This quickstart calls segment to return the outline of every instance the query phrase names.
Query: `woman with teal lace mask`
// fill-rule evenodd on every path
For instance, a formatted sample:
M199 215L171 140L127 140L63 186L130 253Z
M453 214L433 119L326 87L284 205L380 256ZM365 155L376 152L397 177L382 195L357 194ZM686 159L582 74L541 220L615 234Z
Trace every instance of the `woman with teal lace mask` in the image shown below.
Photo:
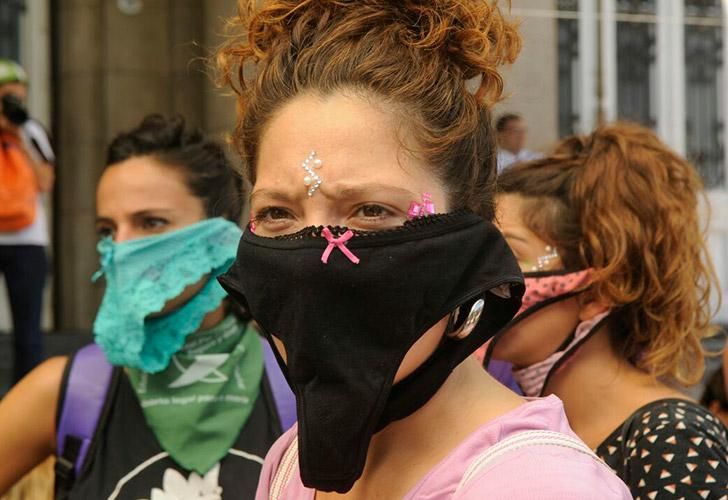
M109 147L107 164L98 183L96 203L100 266L93 280L105 284L103 299L93 325L95 345L83 349L70 359L51 359L28 378L43 378L54 389L51 397L38 395L37 387L21 383L0 409L0 423L14 410L13 403L41 398L45 408L58 408L58 425L52 418L34 425L34 415L25 415L23 428L44 430L38 434L4 438L4 429L22 428L11 424L0 426L0 456L13 454L12 465L0 471L0 493L48 454L59 455L56 498L253 498L264 454L291 418L278 412L280 407L294 401L291 394L280 395L282 377L276 364L264 362L270 354L244 312L234 308L216 279L232 265L241 233L242 185L227 161L222 146L185 127L184 120L151 115L133 130L118 136ZM55 445L37 452L25 443L43 439Z

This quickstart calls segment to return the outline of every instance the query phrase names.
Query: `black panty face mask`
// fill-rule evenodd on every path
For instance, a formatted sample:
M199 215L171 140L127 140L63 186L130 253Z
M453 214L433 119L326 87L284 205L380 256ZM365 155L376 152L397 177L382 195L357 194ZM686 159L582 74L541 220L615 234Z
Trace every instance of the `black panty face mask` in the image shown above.
M322 491L348 492L363 472L367 451L372 435L392 421L406 417L424 405L435 394L454 368L500 329L517 312L524 286L520 270L511 252L496 227L468 211L412 219L399 228L374 232L358 232L340 228L311 227L287 236L267 238L245 231L240 243L236 262L220 281L233 298L249 311L266 335L280 338L286 350L287 364L278 359L297 398L299 458L303 484ZM394 377L406 353L425 332L450 314L458 317L432 356L412 374L393 386Z

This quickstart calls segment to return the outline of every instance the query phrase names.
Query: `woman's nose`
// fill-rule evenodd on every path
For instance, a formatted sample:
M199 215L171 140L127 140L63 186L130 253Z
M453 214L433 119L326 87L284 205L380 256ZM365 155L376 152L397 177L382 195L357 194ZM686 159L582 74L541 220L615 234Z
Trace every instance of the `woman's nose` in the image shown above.
M302 221L304 227L311 226L338 226L345 225L345 217L342 216L336 206L334 206L326 200L315 200L320 202L318 203L311 203L305 213Z
M130 226L126 225L119 225L116 229L113 239L115 243L121 243L135 239L139 237L134 228Z

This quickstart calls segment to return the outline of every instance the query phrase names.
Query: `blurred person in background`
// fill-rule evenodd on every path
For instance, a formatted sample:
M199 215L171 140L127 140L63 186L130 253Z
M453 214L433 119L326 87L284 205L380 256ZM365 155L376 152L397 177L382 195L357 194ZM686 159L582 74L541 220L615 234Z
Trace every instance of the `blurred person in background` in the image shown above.
M566 137L547 158L512 166L499 177L498 223L524 271L527 283L522 310L488 347L494 358L513 362L515 377L528 397L554 394L563 400L569 421L577 434L628 484L635 498L725 498L728 481L728 435L721 421L677 388L698 382L704 371L704 351L700 341L713 334L710 292L716 281L699 219L698 204L703 186L696 170L644 127L626 123L601 127L590 135Z
M513 164L538 158L543 155L539 153L531 151L525 148L527 129L525 121L520 115L513 113L505 113L498 118L496 122L497 141L498 145L497 164L499 173Z
M0 403L0 495L48 455L56 455L56 499L224 498L253 498L265 453L282 431L294 422L293 400L270 349L263 343L244 312L231 304L215 278L228 268L234 257L240 235L239 223L243 202L242 184L230 166L222 145L185 126L183 119L150 115L136 128L115 137L108 150L107 163L97 187L97 224L101 268L95 278L104 277L107 287L94 324L95 343L83 348L69 358L50 358L18 383Z
M13 370L13 382L17 382L43 360L43 346L41 330L42 299L48 271L46 248L49 242L48 226L42 194L52 191L54 180L54 156L47 133L39 123L29 117L26 107L28 79L22 67L14 61L0 58L0 272L5 278L12 316L14 357Z
M728 349L724 349L721 358L722 363L720 367L710 378L707 382L704 393L702 395L701 401L703 405L710 409L712 413L720 418L724 425L728 426Z

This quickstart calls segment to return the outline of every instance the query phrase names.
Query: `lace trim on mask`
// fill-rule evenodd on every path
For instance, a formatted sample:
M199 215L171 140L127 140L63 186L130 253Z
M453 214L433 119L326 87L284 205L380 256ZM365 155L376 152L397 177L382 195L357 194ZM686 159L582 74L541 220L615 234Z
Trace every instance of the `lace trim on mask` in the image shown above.
M236 245L240 236L232 236L228 231L210 235L202 246L196 242L185 245L174 257L160 262L143 273L142 278L137 286L137 292L146 303L150 304L150 310L154 312L162 310L167 301L180 295L186 287L200 281L204 276L231 264L236 256L230 250L231 245ZM217 276L211 276L212 280Z
M173 353L181 348L187 335L198 328L205 315L215 309L226 295L214 278L223 273L234 261L234 253L229 249L240 239L226 230L208 237L203 245L189 243L177 250L173 258L166 259L151 267L144 272L134 290L135 302L149 306L132 313L137 319L131 322L155 331L153 353L145 353L148 347L146 335L133 335L128 332L120 332L99 323L99 316L94 328L97 337L105 337L105 349L111 363L127 365L130 360L130 354L155 357L160 351L159 347L174 348ZM159 318L144 321L145 316L161 311L169 300L180 295L185 288L199 281L209 273L211 282L206 283L202 290L179 309ZM195 311L204 311L204 315L186 313L183 308L195 301ZM219 293L209 293L208 287L219 287ZM119 314L130 314L130 311L126 311Z
M314 240L322 238L324 228L328 228L334 235L341 235L350 229L357 238L364 237L368 238L408 233L428 226L439 225L451 223L463 218L464 215L473 214L468 210L462 209L449 213L429 215L407 220L403 225L393 228L374 231L368 231L352 229L341 226L309 226L291 234L276 236L268 239L283 241Z
M205 286L188 304L166 316L147 321L146 325L147 341L143 346L140 357L148 372L152 373L165 369L169 362L168 356L181 350L188 336L199 329L206 315L215 310L226 296L225 292L211 275L210 280ZM194 301L194 307L184 307L188 305L192 306Z

